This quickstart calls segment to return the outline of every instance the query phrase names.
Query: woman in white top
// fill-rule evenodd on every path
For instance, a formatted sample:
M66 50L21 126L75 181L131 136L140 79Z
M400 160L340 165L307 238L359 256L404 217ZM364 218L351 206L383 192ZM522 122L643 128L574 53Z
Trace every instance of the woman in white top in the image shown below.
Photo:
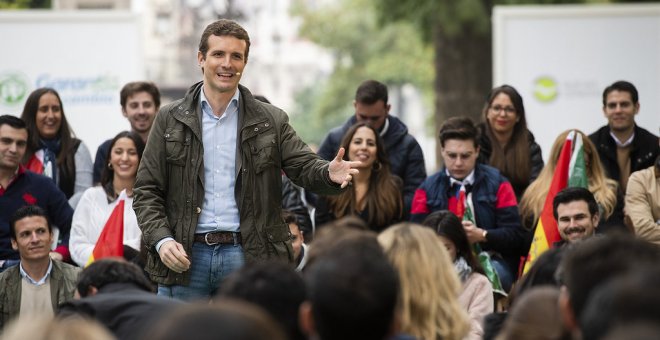
M136 216L132 207L133 199L133 189L139 164L144 148L144 143L138 134L131 132L125 131L118 134L112 141L107 163L102 174L101 185L87 189L84 193L73 215L69 245L72 258L78 265L82 266L86 264L107 221L118 201L118 195L125 189L128 196L124 206L124 245L139 250L141 241L141 231L138 227Z

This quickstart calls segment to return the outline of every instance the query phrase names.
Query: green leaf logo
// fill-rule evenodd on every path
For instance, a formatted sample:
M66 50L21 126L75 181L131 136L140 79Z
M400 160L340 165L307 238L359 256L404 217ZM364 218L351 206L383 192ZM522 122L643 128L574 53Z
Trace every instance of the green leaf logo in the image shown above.
M10 73L12 72L0 75L0 105L9 106L15 106L21 104L27 95L28 94L29 82L26 76L20 73Z
M558 93L557 84L555 80L550 77L544 76L536 79L533 92L534 96L538 101L546 103L553 101L557 97Z

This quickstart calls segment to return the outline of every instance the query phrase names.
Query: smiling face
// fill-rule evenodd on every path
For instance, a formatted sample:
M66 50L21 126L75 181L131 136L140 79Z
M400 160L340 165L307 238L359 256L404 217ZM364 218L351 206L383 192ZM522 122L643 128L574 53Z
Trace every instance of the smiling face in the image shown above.
M452 177L458 180L462 180L470 174L475 167L479 151L478 147L475 147L473 140L468 140L450 139L445 141L445 144L441 151L444 163L451 176Z
M139 156L134 142L130 138L124 137L118 139L112 147L110 153L110 163L114 172L113 179L135 179L139 163Z
M618 132L624 132L630 130L634 127L634 116L639 112L639 103L633 103L630 92L614 90L607 94L605 105L603 108L604 114L607 119L611 130Z
M377 159L377 147L376 136L373 130L363 125L356 130L350 142L348 152L348 159L351 161L361 161L361 168L371 168Z
M518 119L515 106L508 95L504 93L499 93L491 102L487 112L487 120L493 132L500 134L511 134Z
M49 92L47 92L40 97L36 117L36 126L40 136L46 139L51 139L57 137L59 131L62 123L62 110L61 105L56 95Z
M557 207L557 223L560 235L563 240L571 243L585 239L593 235L598 224L599 220L598 214L592 215L590 214L587 202L582 200L578 200L560 204Z
M48 258L50 251L50 246L53 240L52 234L49 230L47 220L42 216L28 216L15 222L15 232L16 238L11 240L12 248L20 253L21 261L38 261Z
M232 36L222 36L210 35L208 39L208 52L203 56L202 52L198 52L198 61L203 70L205 90L220 93L235 92L246 64L246 54L247 45L246 41ZM205 95L211 95L209 92Z
M149 93L144 91L142 92L138 92L131 96L128 96L125 107L122 108L122 113L129 120L132 131L139 133L148 133L150 130L156 115L157 108L153 98Z

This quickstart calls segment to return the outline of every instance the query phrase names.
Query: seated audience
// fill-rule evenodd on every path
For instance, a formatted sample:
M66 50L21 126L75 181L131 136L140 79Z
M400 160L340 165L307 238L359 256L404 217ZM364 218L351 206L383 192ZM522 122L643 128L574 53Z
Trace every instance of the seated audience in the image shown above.
M508 297L509 309L516 305L518 297L522 296L528 291L535 287L544 286L550 286L560 288L560 282L557 280L560 273L560 263L568 247L558 247L549 249L541 254L524 275L517 281ZM508 316L508 311L492 313L484 318L484 340L490 340L495 339L500 332Z
M553 200L553 215L556 220L559 233L562 239L559 243L573 243L581 241L594 235L599 222L599 215L598 204L593 195L588 189L580 187L568 187L557 193Z
M360 161L361 165L357 167L360 172L354 175L351 188L336 196L323 196L318 198L316 210L316 225L322 225L332 220L350 215L356 215L363 219L372 230L379 231L403 219L403 205L400 179L391 173L389 161L381 138L374 127L365 123L355 123L345 134L340 145L346 150L343 160Z
M308 247L305 243L305 236L299 226L297 222L298 221L296 217L292 212L283 209L282 216L286 224L288 224L291 237L294 258L294 262L297 271L301 271L304 267L307 261Z
M439 132L441 151L445 166L442 170L426 179L416 192L411 213L413 221L421 223L431 212L439 210L449 210L463 218L462 207L470 206L476 225L469 221L462 221L470 244L479 243L481 249L490 253L493 266L500 278L504 290L508 292L518 271L519 262L523 252L527 232L521 226L515 194L510 183L497 169L487 165L477 163L479 152L477 131L470 118L454 117L445 121ZM462 199L461 190L465 191L465 200Z
M67 121L59 94L53 88L40 88L35 90L28 96L22 113L21 118L26 123L29 134L29 140L26 153L23 159L27 169L39 174L43 174L52 179L69 200L70 205L75 209L82 193L88 188L92 186L92 179L93 165L90 152L85 144L79 139L75 138L72 130Z
M560 298L560 308L565 325L571 332L574 337L580 333L580 326L582 322L583 313L590 295L598 288L616 277L621 277L637 271L642 271L649 266L656 266L660 261L660 249L655 245L628 235L613 235L609 236L589 238L575 247L571 247L564 257L561 264L562 270L561 280L566 288L562 290Z
M144 340L179 340L183 339L206 340L283 340L288 339L282 329L265 310L246 302L234 300L220 300L211 305L198 303L185 305L150 326L150 331L145 333Z
M20 163L25 154L28 142L28 131L24 122L19 118L9 115L1 115L0 120L0 271L1 272L19 263L19 253L11 247L11 233L9 220L16 210L26 205L35 205L44 209L52 225L59 229L59 235L56 248L51 254L52 259L69 260L68 238L73 211L64 195L51 180L46 177L26 170Z
M144 145L139 135L133 132L124 131L118 134L112 141L100 185L87 189L83 195L74 213L71 230L70 247L72 259L80 266L84 266L89 260L98 239L108 219L119 201L118 197L121 192L125 190L128 197L124 204L124 244L136 250L140 250L141 237L142 233L138 226L135 213L132 208L133 192L138 166L144 149Z
M627 190L625 198L625 208L626 214L630 219L636 235L641 238L660 245L660 157L659 155L654 166L632 173L629 178Z
M616 213L618 205L623 205L623 197L617 197L617 186L616 182L606 177L597 152L593 143L580 130L574 130L582 136L584 157L588 182L588 188L598 202L600 214L598 232L607 232L611 229L621 230L623 225L623 215ZM520 213L526 229L533 230L538 220L544 205L562 148L571 129L563 132L558 136L553 144L548 161L537 179L527 188L520 202Z
M300 275L287 264L279 262L263 262L248 265L231 274L223 282L219 290L218 297L236 299L255 304L269 313L287 333L288 339L293 340L301 340L305 339L298 325L298 311L300 306L305 299L305 284Z
M558 306L558 302L560 294L559 288L550 286L535 287L522 296L520 298L510 311L501 333L496 339L499 340L570 340L569 332L564 326L561 320Z
M388 261L372 232L344 227L346 233L322 233L332 226L320 231L311 249L318 251L310 260L304 271L304 277L307 289L307 300L300 306L300 324L302 329L310 339L333 340L384 340L397 333L395 318L399 285L396 271Z
M660 315L660 271L656 265L644 269L614 278L596 289L589 297L585 309L579 322L584 340L600 340L613 328L645 323L659 325ZM655 333L656 338L660 333Z
M356 91L353 103L354 113L343 125L333 128L323 140L318 151L319 156L327 160L332 160L341 146L340 142L350 127L357 123L367 123L374 127L383 141L382 146L388 153L392 173L402 179L403 185L404 214L408 213L415 190L426 177L426 172L423 152L415 137L411 135L403 121L389 113L391 105L388 101L388 90L386 85L376 80L366 80L361 83Z
M604 89L602 97L603 112L608 124L600 128L589 136L595 147L605 171L605 175L618 183L622 193L626 193L626 186L631 173L652 166L655 160L660 154L660 147L657 142L659 137L635 124L635 116L639 113L640 107L638 91L632 83L625 81L617 81Z
M37 316L52 317L56 308L59 304L72 299L74 295L76 283L80 269L49 257L51 245L53 241L52 227L45 211L37 206L26 206L17 210L10 221L10 227L11 243L14 250L18 251L20 258L19 264L0 273L0 330L13 317L30 318Z
M507 85L502 85L491 90L483 110L483 122L478 125L480 132L479 147L480 145L479 161L499 169L506 178L510 181L518 200L522 197L523 193L529 184L537 178L544 165L540 146L536 143L533 135L527 128L523 98L514 87Z
M75 318L67 320L60 320L49 317L42 316L26 319L18 319L10 323L2 334L2 340L26 340L24 339L36 340L117 340L110 332L97 322L92 320L87 319Z
M69 301L60 305L57 314L60 319L68 319L75 316L80 316L94 319L104 325L120 340L141 339L147 326L157 321L167 312L183 305L177 300L157 296L154 291L152 285L139 267L120 258L116 259L107 258L93 262L81 272L77 285L77 289L80 299Z
M470 329L469 318L457 298L461 290L460 282L451 262L449 255L441 241L430 228L410 223L401 223L393 226L384 231L378 236L378 240L390 261L398 271L401 285L399 304L401 311L401 331L418 339L430 339L459 340L464 338Z
M470 320L470 332L466 339L482 339L483 333L482 323L485 316L494 311L494 299L492 287L468 240L460 220L452 213L446 210L442 210L431 213L426 219L423 224L434 229L447 250L457 272L462 284L462 289L458 301L468 313Z
M141 81L125 83L120 92L120 101L122 114L128 120L131 127L130 131L139 135L145 145L146 144L148 136L160 106L160 92L158 88L154 83ZM107 159L111 147L112 139L108 139L101 144L97 150L93 167L93 181L95 185L101 182L101 178L103 170L107 165Z

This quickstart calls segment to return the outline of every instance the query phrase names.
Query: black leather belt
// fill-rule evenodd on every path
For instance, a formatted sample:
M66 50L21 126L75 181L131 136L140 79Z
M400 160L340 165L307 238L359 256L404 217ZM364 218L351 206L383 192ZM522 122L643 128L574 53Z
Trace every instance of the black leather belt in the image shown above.
M242 239L240 233L221 231L216 232L212 232L200 234L195 234L194 241L197 242L204 243L208 245L227 244L232 244L236 245L238 244L242 244Z

